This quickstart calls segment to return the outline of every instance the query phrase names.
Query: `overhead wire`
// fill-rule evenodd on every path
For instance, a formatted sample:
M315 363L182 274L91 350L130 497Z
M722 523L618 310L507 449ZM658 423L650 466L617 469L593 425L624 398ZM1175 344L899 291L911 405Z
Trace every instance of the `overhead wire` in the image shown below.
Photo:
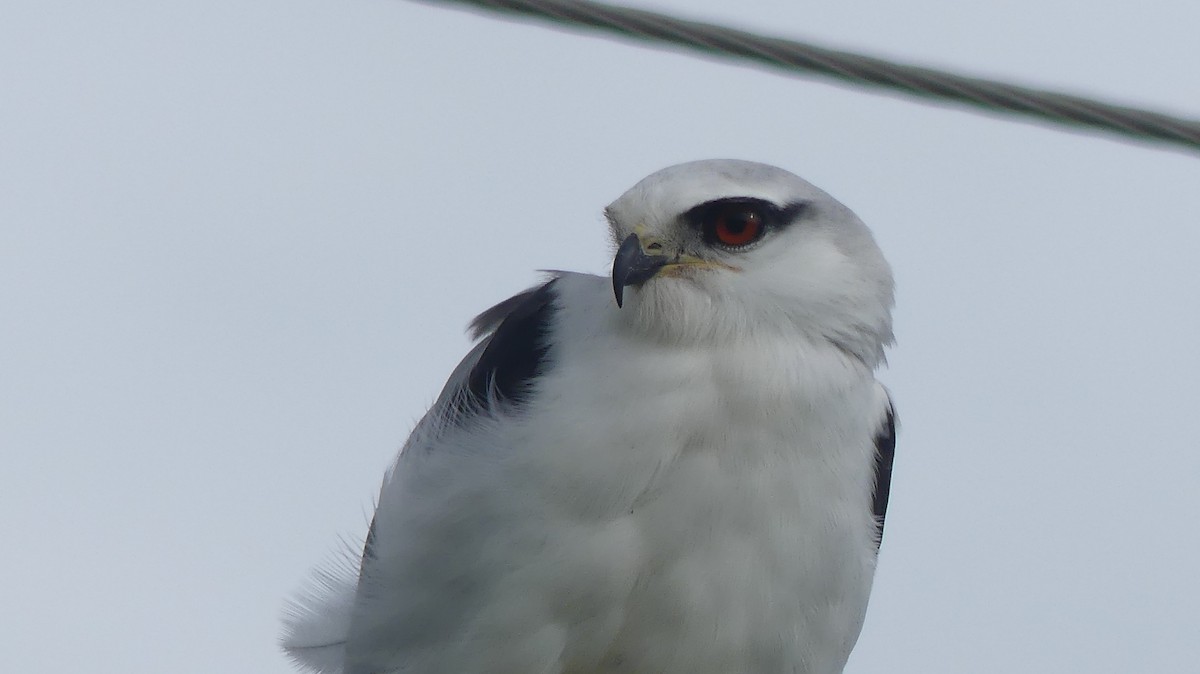
M660 13L584 0L419 0L424 3L468 5L509 14L544 19L563 26L587 28L653 43L681 46L713 56L749 60L791 72L813 74L856 85L874 86L922 98L965 104L986 112L1007 113L1066 126L1099 130L1138 140L1163 143L1200 152L1200 121L1134 107L1113 104L1080 96L943 71L776 37L770 37L715 24L683 19Z

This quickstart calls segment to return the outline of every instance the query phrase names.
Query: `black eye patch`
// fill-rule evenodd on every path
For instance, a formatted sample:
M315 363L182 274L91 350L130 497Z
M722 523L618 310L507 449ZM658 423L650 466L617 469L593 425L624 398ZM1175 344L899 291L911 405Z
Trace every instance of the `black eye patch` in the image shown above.
M733 250L744 248L760 240L769 230L786 226L792 223L807 206L807 202L795 202L782 206L762 199L747 197L731 197L706 202L691 209L684 214L684 220L691 226L699 231L708 245Z

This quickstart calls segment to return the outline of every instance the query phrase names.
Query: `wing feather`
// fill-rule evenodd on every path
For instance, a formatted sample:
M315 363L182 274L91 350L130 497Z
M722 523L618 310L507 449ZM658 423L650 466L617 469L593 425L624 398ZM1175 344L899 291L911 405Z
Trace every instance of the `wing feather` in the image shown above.
M463 424L474 415L499 413L498 403L504 402L506 411L523 403L535 378L545 369L549 350L544 338L553 316L554 280L518 294L481 313L470 325L471 336L482 339L455 369L432 408L417 425L385 480L385 485L405 455L436 440L448 425ZM346 650L355 609L361 597L360 581L375 558L376 512L360 553L347 551L339 560L315 571L305 588L284 607L282 648L301 667L316 674L344 674Z
M878 523L880 543L881 542L890 493L896 438L896 420L893 405L885 390L886 402L886 410L880 427L875 435L875 485L872 500L873 511Z

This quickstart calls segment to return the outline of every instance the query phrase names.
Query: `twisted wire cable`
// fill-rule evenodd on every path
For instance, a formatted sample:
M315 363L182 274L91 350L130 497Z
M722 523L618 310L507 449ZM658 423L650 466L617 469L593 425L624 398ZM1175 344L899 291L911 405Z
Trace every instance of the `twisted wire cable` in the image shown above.
M1088 98L945 72L779 38L765 36L712 24L676 18L655 12L608 5L588 0L421 0L427 3L468 5L507 13L536 17L571 26L580 26L646 41L679 45L711 55L742 58L793 72L811 73L855 84L865 84L899 91L913 96L957 102L992 112L1005 112L1064 125L1097 129L1136 139L1161 142L1200 152L1200 120L1187 119L1147 110L1101 102Z

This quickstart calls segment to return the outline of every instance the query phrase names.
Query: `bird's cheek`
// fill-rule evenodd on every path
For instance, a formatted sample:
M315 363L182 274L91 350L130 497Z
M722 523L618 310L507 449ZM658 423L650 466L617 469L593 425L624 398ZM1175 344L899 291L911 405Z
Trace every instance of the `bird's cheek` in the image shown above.
M683 255L678 261L668 264L659 272L659 276L670 276L686 278L698 278L708 276L717 277L729 273L741 273L741 268L721 260L700 258L687 255Z

